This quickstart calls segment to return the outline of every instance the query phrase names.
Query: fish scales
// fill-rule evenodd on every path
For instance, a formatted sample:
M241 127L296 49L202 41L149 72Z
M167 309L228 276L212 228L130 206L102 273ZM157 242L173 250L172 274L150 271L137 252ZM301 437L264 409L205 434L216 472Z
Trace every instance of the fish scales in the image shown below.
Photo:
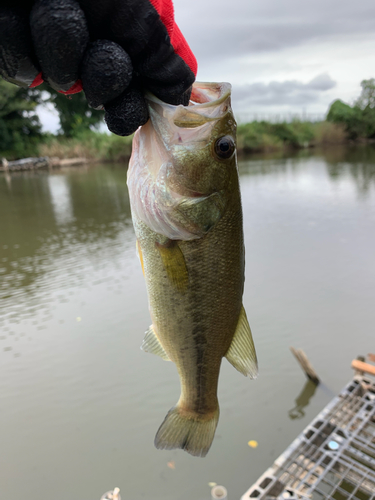
M244 281L244 250L241 201L235 151L235 123L230 108L230 93L226 84L195 84L193 94L199 99L212 98L207 101L187 107L166 105L152 97L151 105L152 128L137 132L128 178L133 220L139 253L146 281L152 325L146 335L143 346L144 350L156 353L176 364L181 384L181 394L178 403L167 415L156 436L155 443L157 447L166 449L181 448L196 456L205 456L213 439L219 415L217 392L219 374L222 358L226 356L231 363L245 375L256 377L257 365L251 333L242 304Z
M184 256L189 276L189 290L181 296L177 294L166 273L158 251L152 252L143 252L145 272L153 321L157 328L157 335L170 359L175 362L184 383L183 388L182 400L199 413L208 409L216 409L216 391L221 361L230 346L236 327L241 306L244 260L242 238L242 219L240 207L233 207L219 223L216 232L208 233L205 238L186 242L179 242L179 246ZM143 223L137 231L141 248L153 247L156 236ZM185 335L186 330L192 335ZM169 308L163 307L167 303Z

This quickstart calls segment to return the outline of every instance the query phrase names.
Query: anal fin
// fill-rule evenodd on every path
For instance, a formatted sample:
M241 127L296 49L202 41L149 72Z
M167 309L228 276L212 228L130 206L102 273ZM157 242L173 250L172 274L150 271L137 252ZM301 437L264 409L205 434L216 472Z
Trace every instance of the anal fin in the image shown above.
M248 322L244 307L242 306L235 334L231 344L225 356L230 363L239 371L246 376L248 376L253 379L257 377L258 371L257 358L255 348L249 323Z
M170 359L165 351L156 335L152 324L146 332L142 345L141 344L141 349L146 352L152 353L159 356L166 361L170 361Z

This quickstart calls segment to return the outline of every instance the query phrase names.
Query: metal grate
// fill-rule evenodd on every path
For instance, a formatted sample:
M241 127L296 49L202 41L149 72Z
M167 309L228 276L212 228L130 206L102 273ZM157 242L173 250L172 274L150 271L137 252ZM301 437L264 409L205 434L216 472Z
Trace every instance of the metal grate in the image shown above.
M241 500L256 498L263 500L280 500L284 499L297 500L375 500L375 384L365 377L357 376L349 383L337 397L333 399L290 446L243 496Z

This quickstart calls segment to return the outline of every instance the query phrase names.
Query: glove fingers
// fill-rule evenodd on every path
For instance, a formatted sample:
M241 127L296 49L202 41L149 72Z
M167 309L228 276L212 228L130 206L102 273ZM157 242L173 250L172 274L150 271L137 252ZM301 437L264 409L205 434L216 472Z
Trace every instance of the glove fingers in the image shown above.
M196 62L195 58L173 19L173 6L171 0L107 0L103 2L92 2L92 0L78 0L81 6L85 12L90 32L95 38L109 38L120 45L130 55L135 71L140 75L142 85L164 101L173 104L185 103L189 89L194 82L196 70Z
M126 90L123 94L104 106L106 111L105 116L105 120L110 131L121 136L128 136L135 132L139 126L144 125L148 119L148 109L142 92L137 88L132 85L129 89Z
M34 55L32 51L31 35L28 20L29 14L27 10L20 9L16 10L11 8L1 6L0 11L0 74L7 80L20 86L30 86L34 81L40 71L37 66Z
M56 90L67 91L75 84L79 78L81 62L89 41L89 36L84 13L75 0L37 0L32 8L30 17L31 33L37 58L42 69L44 79Z
M113 42L105 40L98 40L90 45L84 56L81 73L82 84L88 103L94 108L101 108L103 105L121 95L129 85L132 79L133 69L130 58L123 48Z

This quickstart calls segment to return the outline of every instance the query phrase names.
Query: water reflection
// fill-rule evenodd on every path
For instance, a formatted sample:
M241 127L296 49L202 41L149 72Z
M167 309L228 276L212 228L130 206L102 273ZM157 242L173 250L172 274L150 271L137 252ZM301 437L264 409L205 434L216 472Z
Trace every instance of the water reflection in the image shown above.
M252 175L283 174L287 171L291 173L296 172L305 166L303 160L322 158L325 164L328 173L332 181L340 180L350 176L354 181L360 195L366 194L372 185L375 185L375 146L348 146L346 145L319 150L311 149L293 152L281 152L269 154L253 155L248 159L242 159L239 164L240 174Z
M55 176L49 176L48 180L53 208L57 225L64 225L73 222L74 219L72 203L71 202L71 196L69 186L67 178L64 176L53 175Z
M291 156L271 154L255 155L247 159L242 159L239 163L239 171L240 175L264 175L277 173L283 175L288 169L297 170L300 165L301 158L308 158L311 154L307 151L303 152L295 152Z
M56 267L56 261L62 257L66 266L64 280L73 272L77 272L75 261L68 258L82 254L95 255L99 250L107 248L113 251L117 246L107 242L118 239L125 226L131 230L129 197L126 185L126 170L123 166L117 167L106 166L89 169L76 169L51 175L47 173L27 174L9 174L0 177L0 272L0 308L8 308L9 304L16 305L13 297L20 293L33 296L45 274L53 272ZM48 283L43 284L49 289Z
M355 182L360 194L366 194L371 186L375 184L375 147L371 146L366 147L356 146L341 148L333 148L325 151L324 158L327 163L327 170L332 180L338 179L350 175Z
M295 401L295 406L288 412L289 418L293 420L302 418L306 415L304 410L310 403L311 398L313 397L316 391L317 386L313 381L307 380L301 392Z

